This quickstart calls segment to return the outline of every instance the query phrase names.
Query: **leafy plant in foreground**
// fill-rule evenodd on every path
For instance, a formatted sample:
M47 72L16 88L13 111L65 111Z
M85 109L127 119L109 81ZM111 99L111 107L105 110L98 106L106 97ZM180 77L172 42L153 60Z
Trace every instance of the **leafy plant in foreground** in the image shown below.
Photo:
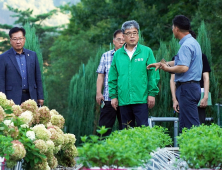
M183 129L183 130L182 134L178 137L178 143L180 147L179 148L181 156L187 163L190 168L214 168L218 167L222 168L222 129L217 125L213 124L209 126L203 125L202 125L198 127L193 127L190 129Z
M101 168L106 165L110 168L117 168L121 166L128 167L132 167L141 166L148 162L151 157L150 153L160 147L161 148L167 145L173 144L169 135L164 134L166 131L166 129L161 127L155 126L154 128L146 127L138 127L127 130L127 129L122 130L113 132L111 135L104 140L100 141L97 139L99 138L92 135L88 138L92 140L86 140L87 137L82 138L85 142L82 147L79 147L78 150L80 158L80 162L86 167L96 166Z

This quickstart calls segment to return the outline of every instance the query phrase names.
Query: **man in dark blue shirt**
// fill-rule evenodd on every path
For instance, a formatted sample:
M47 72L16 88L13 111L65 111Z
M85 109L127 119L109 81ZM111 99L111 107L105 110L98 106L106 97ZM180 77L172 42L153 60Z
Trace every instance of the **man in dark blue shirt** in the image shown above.
M43 105L44 101L43 90L42 85L41 74L38 59L36 53L32 51L28 50L24 48L26 38L25 37L25 33L26 33L24 28L14 27L9 31L10 43L12 48L0 55L0 91L6 94L7 99L13 99L14 103L19 105L23 102L29 99L34 99L39 105Z

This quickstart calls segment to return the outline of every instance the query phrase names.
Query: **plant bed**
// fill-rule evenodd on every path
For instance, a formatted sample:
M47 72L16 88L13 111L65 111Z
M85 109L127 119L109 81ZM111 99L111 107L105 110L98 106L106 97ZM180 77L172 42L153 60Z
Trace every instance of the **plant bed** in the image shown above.
M113 132L110 136L103 140L99 140L98 136L91 135L90 137L85 136L81 138L84 143L82 147L78 147L79 159L79 163L83 164L83 166L87 168L96 167L102 168L106 166L110 169L122 167L128 168L135 167L139 167L145 165L149 160L151 158L150 153L158 148L162 148L173 143L169 135L165 134L166 129L161 127L155 126L154 128L146 127L138 127L130 129L126 129L119 131ZM102 131L103 126L99 131Z

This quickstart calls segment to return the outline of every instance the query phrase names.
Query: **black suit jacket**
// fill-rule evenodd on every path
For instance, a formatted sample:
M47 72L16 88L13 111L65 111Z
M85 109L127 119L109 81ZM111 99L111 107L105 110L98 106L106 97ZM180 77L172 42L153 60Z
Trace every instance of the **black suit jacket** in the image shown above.
M12 48L0 55L0 91L6 94L7 98L8 99L12 99L15 103L16 104L21 104L22 92L22 78L20 70L13 50ZM37 103L37 99L44 99L42 83L41 77L41 73L37 56L35 52L25 49L23 49L26 59L27 73L28 77L29 91L31 99L34 99Z

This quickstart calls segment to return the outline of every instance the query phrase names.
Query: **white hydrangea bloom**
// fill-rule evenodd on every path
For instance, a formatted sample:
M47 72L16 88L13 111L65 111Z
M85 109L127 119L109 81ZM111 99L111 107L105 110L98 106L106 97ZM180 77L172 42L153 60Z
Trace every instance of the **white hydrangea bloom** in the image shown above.
M44 128L45 128L45 125L41 124L38 124L34 126L33 129Z
M4 93L0 92L0 98L2 99L6 99L6 95Z
M14 123L10 120L4 120L4 122L3 123L8 126L14 126Z
M35 135L34 131L27 131L26 134L27 137L32 140L35 140Z
M27 111L24 112L18 117L21 118L25 121L25 124L28 124L32 121L33 117L33 113L32 112L27 110Z

